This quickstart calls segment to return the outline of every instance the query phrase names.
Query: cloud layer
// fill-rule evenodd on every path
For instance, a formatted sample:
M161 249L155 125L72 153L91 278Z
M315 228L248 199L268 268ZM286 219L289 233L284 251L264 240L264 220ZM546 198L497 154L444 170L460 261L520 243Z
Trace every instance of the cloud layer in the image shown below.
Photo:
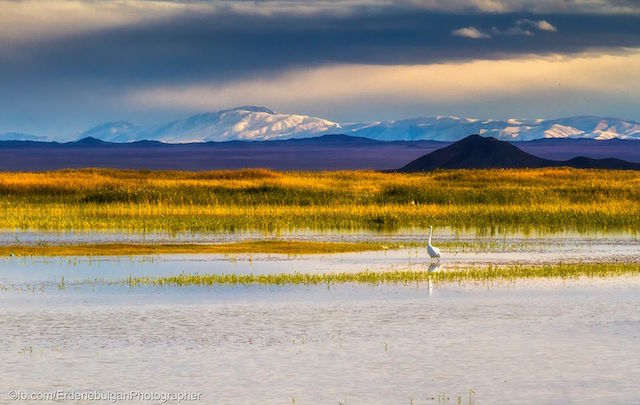
M476 27L471 26L469 27L460 28L452 31L452 35L462 37L473 39L483 39L490 38L490 35L477 29Z
M128 94L132 104L166 107L180 105L188 109L202 110L222 108L227 105L240 105L249 92L258 104L273 104L290 111L301 105L321 108L332 103L342 110L352 110L351 114L357 115L355 109L363 103L378 103L380 108L389 105L408 107L409 102L430 106L450 106L463 105L471 99L490 103L518 101L521 111L536 111L546 116L553 116L563 111L569 114L571 106L578 104L588 113L598 112L586 105L592 102L611 102L616 99L629 105L627 111L638 108L640 104L634 95L640 93L640 83L635 78L640 70L640 50L633 53L615 56L586 54L569 57L553 56L542 58L525 57L511 60L473 61L462 63L423 65L384 66L364 65L344 65L291 71L267 80L262 79L246 80L220 85L201 83L183 86L138 89ZM494 104L485 109L474 107L474 115L491 118ZM542 103L546 105L544 109L533 107Z
M328 118L348 120L340 111L350 111L354 119L374 119L390 111L382 106L386 97L404 106L393 113L404 116L417 112L442 114L479 111L477 100L443 96L441 105L432 97L422 97L397 80L404 74L416 79L425 95L427 85L466 90L464 82L476 80L472 69L457 69L461 66L482 66L474 63L492 63L492 68L511 76L509 69L520 69L558 57L565 61L582 59L584 54L636 58L633 49L640 48L640 3L630 0L388 0L128 1L0 0L0 132L15 130L61 134L103 120L129 118L138 121L239 104L265 104L276 108L292 106L304 112L337 114ZM594 77L589 86L555 89L557 99L567 100L572 92L605 94L612 86L599 85L594 72L588 72ZM502 105L495 96L490 103L496 117L515 115L512 99ZM437 83L427 83L417 71L440 75ZM376 84L378 79L398 84L395 93ZM532 112L545 112L548 101L543 104L528 104ZM333 100L321 94L318 83L335 92ZM349 100L358 100L357 108L331 108L337 105L347 106ZM499 82L492 82L498 95L503 93ZM556 82L550 70L546 80ZM512 62L527 61L523 66ZM618 109L628 115L629 109Z

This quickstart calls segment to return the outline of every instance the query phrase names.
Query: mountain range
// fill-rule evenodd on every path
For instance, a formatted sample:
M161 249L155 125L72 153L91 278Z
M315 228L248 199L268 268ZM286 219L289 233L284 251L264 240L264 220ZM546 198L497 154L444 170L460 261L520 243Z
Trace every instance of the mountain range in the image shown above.
M29 134L14 132L8 132L6 133L0 134L0 141L28 141L45 142L51 140L46 137Z
M200 114L179 120L143 126L125 121L108 122L91 128L65 140L77 140L89 137L109 142L131 142L143 140L153 140L168 143L217 142L241 140L262 141L315 137L330 134L341 134L385 141L397 141L434 140L454 143L472 133L501 140L522 141L553 138L592 139L602 140L615 139L640 139L640 123L635 121L591 116L582 116L545 120L541 119L529 120L512 119L504 120L461 118L450 116L424 117L399 120L356 123L340 123L316 117L297 114L278 113L265 107L244 106L215 112ZM46 137L12 132L0 135L0 140L52 140Z
M414 160L439 149L438 154L450 154L452 143L428 140L414 141L382 141L343 135L324 135L320 137L279 140L264 142L238 141L171 144L148 140L125 143L112 143L89 137L74 142L0 141L0 171L35 171L90 167L133 169L208 170L216 169L267 168L279 170L347 170L354 169L395 170ZM516 147L538 159L565 161L581 156L587 158L579 167L587 167L588 161L615 158L640 164L640 141L615 139L604 142L591 139L540 139L532 141L513 142L495 141L510 147L506 153L481 147L459 149L461 140L454 149L455 153L439 163L438 167L443 167L442 162L451 165L485 165L505 168L505 163L516 164L527 160L510 152ZM479 140L490 139L477 136ZM606 167L621 168L615 165Z

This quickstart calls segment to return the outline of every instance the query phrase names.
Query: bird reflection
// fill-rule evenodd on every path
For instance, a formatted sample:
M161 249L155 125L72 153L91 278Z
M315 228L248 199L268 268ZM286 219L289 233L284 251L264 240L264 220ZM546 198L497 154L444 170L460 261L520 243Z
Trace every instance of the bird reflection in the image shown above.
M428 273L440 272L441 268L441 263L439 262L434 262L429 264ZM431 278L428 278L428 290L429 296L431 296L433 292L434 287Z

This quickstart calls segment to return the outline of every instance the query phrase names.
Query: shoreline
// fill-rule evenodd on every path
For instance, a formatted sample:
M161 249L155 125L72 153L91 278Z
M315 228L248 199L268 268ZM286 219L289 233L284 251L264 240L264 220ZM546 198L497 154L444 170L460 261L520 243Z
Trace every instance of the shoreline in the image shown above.
M412 243L348 242L324 242L302 241L259 240L261 241L245 241L229 243L213 244L183 243L98 243L62 244L38 244L0 245L0 257L49 257L72 256L130 256L164 254L286 254L295 255L328 254L389 250L416 247L424 244Z

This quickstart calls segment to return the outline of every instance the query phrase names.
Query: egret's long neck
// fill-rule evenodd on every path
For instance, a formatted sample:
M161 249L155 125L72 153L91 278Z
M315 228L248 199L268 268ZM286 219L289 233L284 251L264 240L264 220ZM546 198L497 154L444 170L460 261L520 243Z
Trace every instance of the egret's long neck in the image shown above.
M430 227L430 231L428 239L428 244L431 245L432 227L431 229Z

